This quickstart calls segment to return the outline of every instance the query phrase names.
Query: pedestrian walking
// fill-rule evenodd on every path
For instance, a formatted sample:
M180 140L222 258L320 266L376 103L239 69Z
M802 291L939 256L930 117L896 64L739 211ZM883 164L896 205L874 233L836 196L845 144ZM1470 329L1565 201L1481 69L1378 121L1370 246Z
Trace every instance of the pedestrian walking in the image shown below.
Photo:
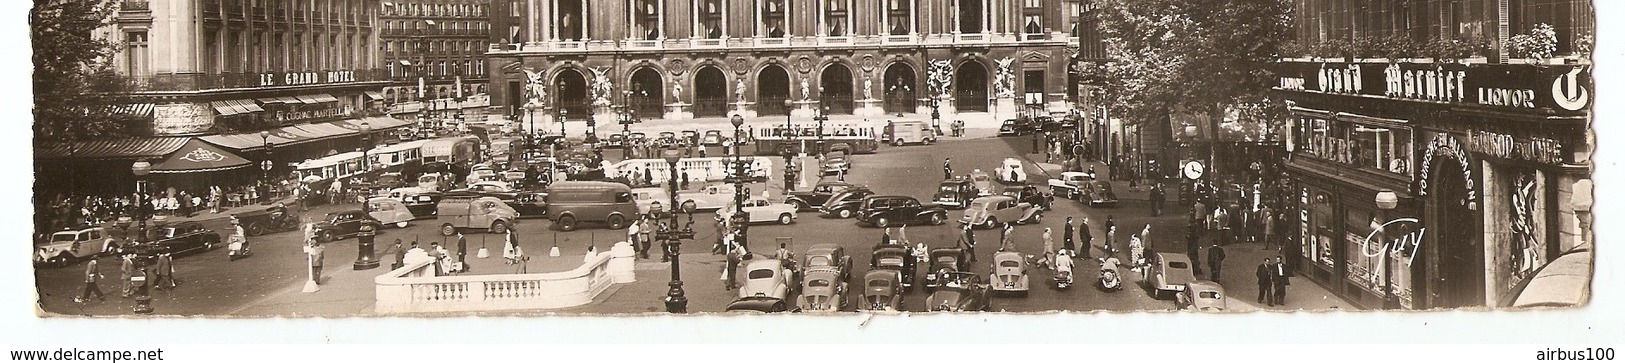
M312 241L307 247L306 253L310 256L310 263L312 271L312 281L315 281L319 285L321 284L321 280L324 260L325 258L325 248L318 242Z
M1276 215L1273 209L1266 205L1261 210L1261 217L1263 226L1264 250L1272 250L1276 249Z
M1224 248L1217 244L1213 244L1208 251L1207 260L1210 272L1210 280L1217 282L1221 279L1222 263L1226 256Z
M633 249L635 253L639 251L639 234L640 224L646 216L640 214L638 220L628 224L626 232L626 239Z
M393 248L395 251L395 261L393 265L392 264L392 269L398 269L404 266L405 262L406 250L403 248L401 239L395 239Z
M1152 216L1160 216L1162 212L1164 203L1166 198L1164 190L1160 182L1154 185L1150 192L1149 197L1152 204Z
M669 237L661 238L661 246L663 254L661 262L669 262L671 257L671 249ZM672 231L671 227L664 222L660 222L658 225L656 234L660 236L668 236Z
M1221 207L1216 209L1213 215L1213 220L1220 234L1219 235L1217 243L1222 244L1228 244L1232 236L1232 227L1230 214L1227 210L1227 208Z
M100 272L99 267L99 263L97 259L92 258L87 263L86 269L84 273L84 278L85 284L82 295L75 298L75 302L82 303L88 300L93 292L100 301L105 301L105 296L99 287L98 282L103 276Z
M156 278L152 284L157 288L163 290L169 290L178 287L178 283L175 279L174 275L173 262L172 256L168 253L157 254L155 266L155 272Z
M465 272L468 268L466 263L467 245L466 238L459 232L456 247L457 261L456 259L457 264L456 268L457 272Z
M975 246L976 244L974 232L969 224L962 224L963 234L962 239L969 255L969 260L973 262L975 261Z
M1193 274L1202 275L1202 264L1196 261L1200 261L1199 254L1199 243L1197 227L1195 223L1187 223L1186 252L1188 259L1193 262L1192 270Z
M1001 245L998 251L1011 251L1016 249L1012 240L1013 230L1013 223L1007 222L1004 223L1000 233Z
M952 179L952 168L950 164L951 158L945 158L943 164L944 179Z
M1063 238L1062 251L1065 251L1069 252L1075 250L1074 231L1073 217L1068 216L1066 220L1063 229Z
M639 234L639 240L641 248L638 249L639 257L641 259L649 259L649 250L652 244L652 234L654 231L652 224L651 217L645 215L639 224L638 232Z
M433 242L431 245L431 256L435 258L436 276L442 276L450 274L453 270L450 265L452 258L444 246L438 244L438 242Z
M1257 266L1255 274L1257 281L1257 303L1264 304L1272 307L1275 305L1273 295L1271 290L1273 285L1273 276L1274 274L1270 257L1265 257L1263 263Z
M728 221L719 215L716 216L714 225L716 233L716 238L715 243L712 249L713 254L725 254L727 249L725 237L728 233Z
M1052 229L1046 227L1042 235L1043 245L1043 255L1045 259L1046 266L1055 266L1055 253L1051 230Z
M1285 306L1285 300L1287 292L1287 287L1290 283L1282 257L1276 257L1272 267L1272 282L1273 304Z
M133 294L135 288L134 283L131 279L134 275L133 256L128 254L120 256L121 264L121 297L128 298Z
M1078 228L1079 238L1079 248L1073 256L1077 256L1081 255L1082 258L1088 259L1092 259L1092 231L1090 226L1088 217L1084 217L1081 221Z

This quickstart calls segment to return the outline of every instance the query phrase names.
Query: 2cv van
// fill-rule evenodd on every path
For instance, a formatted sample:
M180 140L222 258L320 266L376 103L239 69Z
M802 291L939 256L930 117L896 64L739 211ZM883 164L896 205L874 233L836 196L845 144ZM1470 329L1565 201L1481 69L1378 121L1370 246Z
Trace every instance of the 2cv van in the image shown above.
M436 221L441 225L441 235L446 236L455 235L459 229L475 229L486 230L492 233L505 233L509 227L517 223L517 212L505 203L494 197L448 197L441 200L437 207Z

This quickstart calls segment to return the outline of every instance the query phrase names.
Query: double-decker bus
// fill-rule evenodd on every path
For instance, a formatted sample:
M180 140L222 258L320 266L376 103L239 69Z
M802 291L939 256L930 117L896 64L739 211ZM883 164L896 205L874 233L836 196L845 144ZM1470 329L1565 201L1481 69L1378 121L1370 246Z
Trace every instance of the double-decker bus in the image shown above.
M756 147L755 155L781 155L786 152L811 154L816 152L820 141L824 142L824 150L831 150L842 144L849 153L875 153L879 147L878 130L873 121L845 122L825 122L820 136L818 123L803 121L758 128L754 129L753 141Z

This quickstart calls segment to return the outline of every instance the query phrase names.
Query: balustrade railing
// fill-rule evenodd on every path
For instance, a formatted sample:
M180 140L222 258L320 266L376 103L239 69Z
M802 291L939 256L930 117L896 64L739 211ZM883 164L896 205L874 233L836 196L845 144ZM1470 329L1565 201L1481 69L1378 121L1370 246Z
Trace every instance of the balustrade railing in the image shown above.
M635 281L632 247L621 241L605 252L586 259L583 265L569 271L555 273L434 276L433 260L412 262L375 278L375 312L383 314L396 313L514 310L529 309L553 309L584 305L615 283L630 283Z
M690 181L699 182L723 181L732 169L733 157L710 157L706 158L683 158L678 161L678 170L687 172ZM650 172L652 180L659 181L670 180L671 174L670 166L666 161L659 159L630 159L613 164L604 173L609 176L622 175L631 172L641 172L645 170ZM774 168L774 157L756 156L744 156L739 159L748 164L751 175L772 177L778 175L771 172Z

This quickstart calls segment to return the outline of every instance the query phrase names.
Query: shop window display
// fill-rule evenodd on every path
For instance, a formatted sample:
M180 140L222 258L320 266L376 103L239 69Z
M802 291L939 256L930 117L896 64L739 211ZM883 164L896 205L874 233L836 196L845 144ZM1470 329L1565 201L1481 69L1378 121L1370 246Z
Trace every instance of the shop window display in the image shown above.
M1362 169L1408 175L1411 169L1413 146L1412 134L1409 129L1380 127L1340 121L1311 118L1298 118L1295 123L1293 132L1296 151L1303 155L1353 166Z

